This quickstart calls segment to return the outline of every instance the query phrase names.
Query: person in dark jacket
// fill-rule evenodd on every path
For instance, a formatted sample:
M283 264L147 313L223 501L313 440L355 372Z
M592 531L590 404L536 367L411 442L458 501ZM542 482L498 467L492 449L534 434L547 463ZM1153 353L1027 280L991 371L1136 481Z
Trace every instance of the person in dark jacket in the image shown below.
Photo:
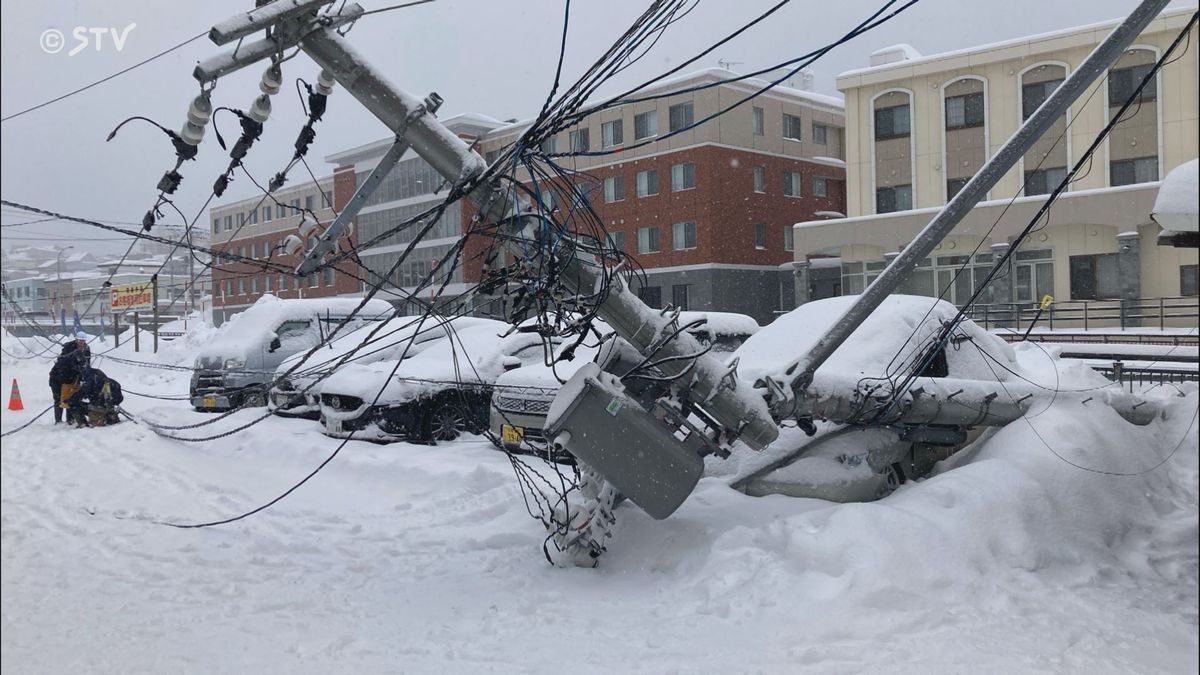
M62 421L64 405L62 394L64 385L77 386L83 371L90 359L90 352L86 340L86 335L78 334L74 340L63 345L61 353L57 358L49 373L49 384L54 402L54 416L56 425Z
M118 382L110 378L97 368L85 367L82 373L79 388L68 401L68 421L80 426L101 426L118 423L120 419L116 408L123 400L123 393Z

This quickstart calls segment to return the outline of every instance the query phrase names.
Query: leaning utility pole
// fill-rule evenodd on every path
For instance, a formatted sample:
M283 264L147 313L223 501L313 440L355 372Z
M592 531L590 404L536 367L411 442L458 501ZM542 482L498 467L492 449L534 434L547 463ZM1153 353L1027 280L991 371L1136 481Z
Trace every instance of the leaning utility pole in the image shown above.
M319 0L279 0L214 26L209 37L217 44L226 44L270 27L270 36L200 63L193 76L203 84L297 45L396 135L397 159L407 145L453 185L467 185L487 169L486 162L433 115L441 99L434 94L422 100L392 84L360 55L333 29L362 15L362 7L352 2L335 14L317 15L316 10L325 3ZM644 355L653 354L667 378L686 374L691 396L734 437L759 450L778 437L778 428L761 396L743 384L720 361L705 352L697 340L685 331L662 344L663 336L675 332L669 328L674 319L646 306L622 279L616 279L596 314ZM600 263L581 251L563 258L562 282L570 292L591 294L601 280ZM483 217L497 223L514 213L511 196L498 180L476 187L470 195ZM331 226L297 270L297 274L314 268L342 231ZM523 253L514 238L520 240L523 223L516 218L505 239L515 256ZM345 229L362 200L357 193L335 225Z
M774 382L772 389L785 398L791 398L784 386L800 395L811 383L815 372L885 299L894 292L920 261L929 255L934 249L1036 142L1085 90L1094 81L1103 74L1167 4L1170 0L1144 0L1066 79L1000 149L939 212L908 246L900 253L804 357L785 370L792 378L787 382Z

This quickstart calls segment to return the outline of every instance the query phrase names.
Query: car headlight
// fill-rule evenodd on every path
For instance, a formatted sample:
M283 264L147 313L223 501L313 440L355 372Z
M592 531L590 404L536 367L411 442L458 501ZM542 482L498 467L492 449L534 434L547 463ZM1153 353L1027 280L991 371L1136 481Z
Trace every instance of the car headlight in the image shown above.
M223 366L225 370L239 370L245 367L245 360L235 359L225 359Z

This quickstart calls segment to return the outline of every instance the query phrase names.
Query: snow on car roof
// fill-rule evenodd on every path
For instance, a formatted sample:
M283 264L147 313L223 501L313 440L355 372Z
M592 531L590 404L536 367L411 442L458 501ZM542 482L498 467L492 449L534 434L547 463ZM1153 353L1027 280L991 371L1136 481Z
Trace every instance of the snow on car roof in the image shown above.
M709 311L681 311L680 316L680 325L684 325L702 317L707 322L703 325L693 330L706 330L712 334L721 335L753 335L761 328L752 317L740 313Z
M929 338L942 324L956 317L957 307L945 301L923 296L893 295L888 297L852 334L817 371L816 380L835 380L839 386L854 385L863 377L882 377L895 370L926 346ZM809 302L780 317L747 340L733 355L739 359L738 372L742 379L753 381L766 377L791 380L784 370L805 355L856 300L858 296L843 296ZM978 353L983 350L1010 370L1016 367L1015 354L1007 343L968 320L961 323L959 329L977 349L965 345L947 348L946 355L952 377L995 381L1008 378L1005 370Z
M352 313L362 302L360 298L280 299L272 295L264 295L255 304L235 315L221 326L215 338L198 352L198 357L242 358L249 349L265 343L282 322L292 320L310 320L315 316L343 317ZM368 319L390 317L394 312L392 306L384 300L371 299L360 310L358 316Z

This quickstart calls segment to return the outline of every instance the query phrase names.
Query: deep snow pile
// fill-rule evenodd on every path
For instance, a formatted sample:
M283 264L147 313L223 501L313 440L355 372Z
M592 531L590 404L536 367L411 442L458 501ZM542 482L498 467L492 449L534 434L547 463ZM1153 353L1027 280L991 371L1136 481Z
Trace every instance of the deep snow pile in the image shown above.
M223 440L189 445L165 440L134 424L80 431L39 423L3 440L0 533L0 655L4 672L646 672L1197 672L1197 389L1189 385L1180 397L1172 390L1166 418L1143 428L1128 424L1104 406L1059 399L958 454L929 479L909 484L877 503L840 505L781 497L750 498L709 477L673 517L658 522L625 504L600 569L555 569L545 563L540 548L545 535L527 513L507 458L479 438L433 447L352 442L323 472L274 508L229 526L195 530L172 529L154 521L197 522L242 513L293 485L337 447L313 422L273 418ZM48 404L44 361L23 360L2 369L25 384L25 413L3 412L2 430L12 430ZM181 424L213 420L177 402L127 396L127 408ZM148 394L186 390L186 372L147 381ZM104 368L123 381L140 381L138 367L114 362ZM257 415L243 410L198 432L227 428ZM1015 356L1031 369L1042 354L1017 351Z

